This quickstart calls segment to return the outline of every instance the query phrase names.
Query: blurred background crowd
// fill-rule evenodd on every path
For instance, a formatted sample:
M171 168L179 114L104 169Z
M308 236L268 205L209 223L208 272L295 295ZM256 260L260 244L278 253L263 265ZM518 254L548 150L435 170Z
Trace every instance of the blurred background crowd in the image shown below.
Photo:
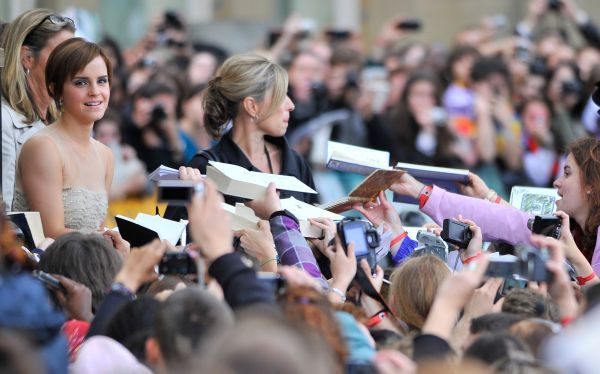
M565 145L584 135L600 135L595 105L588 99L596 81L600 80L600 33L591 10L571 0L558 1L534 0L530 1L489 1L484 5L466 1L419 5L415 2L332 1L323 3L283 1L279 2L259 1L255 8L235 1L174 2L167 9L165 2L101 2L90 9L70 7L63 13L75 19L78 33L101 44L111 56L116 78L111 88L110 110L95 126L95 137L112 149L115 156L115 175L111 192L113 204L127 198L128 204L153 192L145 176L161 164L177 167L189 161L194 154L211 146L213 141L203 127L201 99L204 87L227 56L241 51L258 50L283 64L290 74L289 96L295 103L287 134L288 140L311 164L322 203L346 194L358 179L324 170L327 139L391 152L390 160L470 169L506 199L513 184L549 187L559 172ZM3 8L14 8L25 7L9 1Z

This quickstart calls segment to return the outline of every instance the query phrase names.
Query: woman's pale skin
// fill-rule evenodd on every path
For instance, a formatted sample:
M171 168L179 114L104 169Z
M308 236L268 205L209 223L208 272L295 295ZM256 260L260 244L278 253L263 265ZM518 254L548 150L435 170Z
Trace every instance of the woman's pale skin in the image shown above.
M62 98L64 111L60 119L54 123L55 129L69 141L78 154L85 155L94 154L96 148L106 166L105 185L105 191L109 192L113 173L113 157L110 149L99 142L90 137L94 122L103 116L108 104L110 95L107 68L102 58L98 56L72 78L64 82ZM63 170L63 165L59 151L55 143L45 136L34 136L23 147L19 160L19 167L23 189L27 197L29 208L34 211L39 211L46 236L54 238L73 230L64 227L64 209L62 201L62 192L64 184L62 172L58 174L57 170Z
M273 174L279 174L282 169L282 159L280 150L276 147L264 141L264 135L276 137L280 137L284 135L287 129L290 115L290 112L294 110L294 104L287 95L274 112L266 117L264 117L270 105L271 99L260 102L251 97L244 98L241 104L243 108L234 120L232 137L234 141L242 150L253 165L263 172L271 173L268 160L270 159L273 169ZM264 150L266 144L269 157L268 159Z

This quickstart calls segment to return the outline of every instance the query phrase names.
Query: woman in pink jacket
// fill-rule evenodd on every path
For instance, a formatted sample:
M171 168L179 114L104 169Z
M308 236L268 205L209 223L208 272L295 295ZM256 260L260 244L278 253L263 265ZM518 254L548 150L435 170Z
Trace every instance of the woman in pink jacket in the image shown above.
M572 263L577 273L579 283L584 284L597 277L593 274L600 275L600 241L597 240L600 223L600 140L585 138L573 143L568 150L568 155L562 174L553 184L561 198L557 202L558 211L554 214L562 218L562 233L560 239L564 244L567 257ZM492 192L477 179L477 185L471 186L471 194L477 196L487 196L490 201L451 193L435 186L426 186L406 173L400 182L391 186L392 190L399 194L411 196L419 200L422 211L432 217L439 224L446 218L457 217L460 213L463 217L473 220L481 228L485 240L501 240L514 244L530 244L531 231L526 226L530 215L505 204L497 204L501 200L488 197ZM571 229L569 216L574 225Z

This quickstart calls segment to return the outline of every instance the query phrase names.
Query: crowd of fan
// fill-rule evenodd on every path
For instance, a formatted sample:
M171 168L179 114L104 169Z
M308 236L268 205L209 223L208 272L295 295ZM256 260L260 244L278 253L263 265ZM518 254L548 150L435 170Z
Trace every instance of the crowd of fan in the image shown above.
M452 263L407 247L409 241L395 208L382 192L376 202L353 207L389 235L381 244L380 265L373 267L354 256L354 245L342 242L332 221L320 218L311 222L323 230L324 238L307 241L301 235L298 220L283 209L272 184L264 197L248 204L261 219L258 229L236 233L243 251L234 250L230 216L222 208L223 197L210 180L203 180L191 169L181 168L184 178L204 183L204 191L187 206L189 233L194 241L182 249L157 240L135 250L115 231L102 235L72 232L58 236L35 263L23 252L3 208L0 223L0 372L75 372L339 373L492 372L594 372L599 278L594 274L598 221L589 222L598 201L590 199L583 224L570 210L581 235L570 236L569 218L564 212L561 240L513 232L516 239L548 250L547 279L507 291L502 279L485 277L490 257L482 255L483 240L504 239L495 232L523 222L515 209L490 202L489 187L505 198L513 185L556 186L574 211L570 198L576 186L597 198L600 187L588 184L590 164L600 176L600 157L598 107L590 98L600 77L600 30L572 0L552 1L531 0L527 16L510 33L491 18L458 33L450 50L415 42L399 18L385 24L371 49L353 32L306 30L298 18L290 17L269 46L259 51L287 68L289 78L288 96L294 102L286 135L292 147L311 163L321 200L329 201L332 179L347 193L353 181L323 168L322 146L329 140L388 151L393 161L465 168L475 173L464 197L422 185L407 175L391 188L397 193L419 198L422 210L434 219L456 217L471 229L473 237ZM147 194L153 189L146 175L162 164L178 168L215 143L202 121L204 90L228 56L224 48L191 40L189 27L180 15L167 11L135 46L123 51L109 37L98 43L109 60L110 108L93 126L94 137L112 150L115 170L109 197L114 200ZM167 252L184 250L197 266L193 274L158 276L155 269ZM35 269L52 275L60 283L47 289L30 274ZM574 265L577 282L572 282L564 266L567 259ZM577 182L566 182L562 170L576 173ZM70 44L91 47L79 38ZM56 50L64 51L70 43L63 42Z

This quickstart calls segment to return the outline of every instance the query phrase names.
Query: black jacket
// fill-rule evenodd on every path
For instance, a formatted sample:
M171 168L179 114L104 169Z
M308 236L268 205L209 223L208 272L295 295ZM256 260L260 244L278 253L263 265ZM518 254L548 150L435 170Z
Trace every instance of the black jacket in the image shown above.
M209 150L197 154L193 157L188 166L199 169L202 174L206 174L206 169L209 160L232 164L240 166L248 170L260 172L250 161L239 147L233 142L230 131L222 137L219 143L214 146ZM282 160L282 167L281 174L286 175L293 176L313 189L315 189L312 173L308 165L304 159L290 147L285 137L274 138L276 137L265 136L266 141L276 146L281 150ZM318 203L318 195L299 192L287 191L280 191L280 197L283 198L293 197L298 200L311 204ZM177 220L187 218L187 212L185 208L177 207L168 207L165 213L164 217L168 219ZM232 196L225 196L225 202L231 205L235 205L235 203L247 201L245 199Z

